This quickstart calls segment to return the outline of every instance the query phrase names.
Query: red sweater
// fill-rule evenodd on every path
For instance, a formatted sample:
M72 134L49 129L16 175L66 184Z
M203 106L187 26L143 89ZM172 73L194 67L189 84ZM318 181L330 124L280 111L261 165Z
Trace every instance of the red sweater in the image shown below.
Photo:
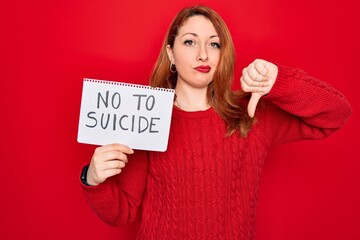
M276 83L269 94L262 98L263 106L257 109L258 122L254 125L246 138L239 138L237 133L225 138L226 128L225 123L212 108L205 111L187 112L174 108L167 152L150 152L138 151L129 157L129 161L124 170L120 175L108 179L100 185L91 187L83 185L84 194L90 205L99 216L110 225L123 225L135 219L140 205L142 205L142 217L137 239L152 239L156 240L171 239L228 239L253 239L255 228L255 214L259 184L264 161L269 148L278 144L304 139L322 139L341 127L351 114L351 108L344 96L329 85L307 75L300 70L280 66Z

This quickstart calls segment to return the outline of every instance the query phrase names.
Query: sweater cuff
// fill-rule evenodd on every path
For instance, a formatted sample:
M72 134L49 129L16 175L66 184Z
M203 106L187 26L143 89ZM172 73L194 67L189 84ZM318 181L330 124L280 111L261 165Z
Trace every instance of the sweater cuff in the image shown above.
M108 181L106 181L100 184L96 185L90 185L86 184L82 181L80 181L80 184L82 189L85 194L85 196L88 200L92 201L94 199L98 199L99 197L100 196L108 193L109 191L110 185L109 187Z
M289 80L289 78L294 77L299 70L300 69L292 68L280 65L276 65L278 66L278 74L275 83L269 93L265 96L267 99L276 98L282 96L288 91L292 84Z

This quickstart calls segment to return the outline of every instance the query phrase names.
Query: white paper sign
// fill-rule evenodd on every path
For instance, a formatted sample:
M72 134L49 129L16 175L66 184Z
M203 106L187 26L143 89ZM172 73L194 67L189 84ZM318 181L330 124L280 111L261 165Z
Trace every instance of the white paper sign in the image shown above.
M174 89L154 88L148 86L93 79L84 79L78 132L78 142L100 145L112 143L119 143L127 145L133 149L137 149L159 151L165 151L167 146L171 119L174 95Z

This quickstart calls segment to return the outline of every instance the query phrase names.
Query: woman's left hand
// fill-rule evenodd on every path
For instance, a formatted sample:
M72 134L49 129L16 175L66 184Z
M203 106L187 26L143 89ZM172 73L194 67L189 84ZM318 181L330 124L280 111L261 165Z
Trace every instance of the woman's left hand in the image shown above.
M264 60L257 59L251 63L248 67L244 68L242 72L242 76L240 79L241 86L244 92L251 92L251 97L248 106L248 113L250 117L254 117L255 113L256 107L260 98L265 95L269 93L273 86L276 80L278 72L278 67L274 64Z

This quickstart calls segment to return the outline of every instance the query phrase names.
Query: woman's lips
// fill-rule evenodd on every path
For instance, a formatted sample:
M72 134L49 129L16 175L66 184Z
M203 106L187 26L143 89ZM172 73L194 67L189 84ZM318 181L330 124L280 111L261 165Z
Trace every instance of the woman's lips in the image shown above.
M210 72L211 68L210 66L200 66L193 68L198 71L203 73L207 73Z

